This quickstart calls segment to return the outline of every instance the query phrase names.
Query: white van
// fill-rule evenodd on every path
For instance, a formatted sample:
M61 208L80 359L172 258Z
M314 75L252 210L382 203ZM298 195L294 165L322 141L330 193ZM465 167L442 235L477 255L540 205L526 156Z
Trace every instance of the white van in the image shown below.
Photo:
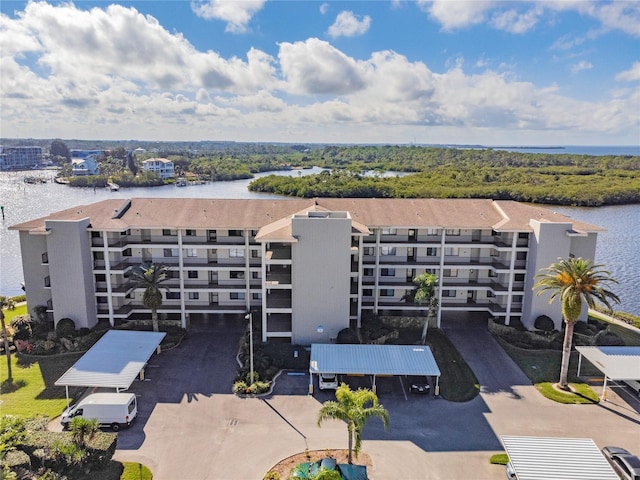
M82 398L78 403L67 408L63 413L61 417L61 423L65 428L74 417L80 416L86 419L97 419L101 426L110 426L114 431L118 431L122 425L129 425L137 414L137 405L135 393L94 393Z
M321 373L319 376L319 387L321 390L330 389L334 390L338 388L338 375L331 373Z

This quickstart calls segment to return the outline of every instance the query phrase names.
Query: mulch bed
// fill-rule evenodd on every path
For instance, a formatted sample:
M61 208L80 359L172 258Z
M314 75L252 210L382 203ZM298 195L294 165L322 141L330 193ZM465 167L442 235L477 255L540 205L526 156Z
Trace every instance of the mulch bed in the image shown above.
M348 450L344 449L326 449L324 450L317 450L299 453L284 459L272 467L269 471L278 473L282 480L286 480L289 476L291 470L301 463L308 462L313 462L328 457L334 458L338 464L344 463L348 463ZM353 463L366 466L369 472L372 467L372 462L370 456L361 450L357 458L353 454Z

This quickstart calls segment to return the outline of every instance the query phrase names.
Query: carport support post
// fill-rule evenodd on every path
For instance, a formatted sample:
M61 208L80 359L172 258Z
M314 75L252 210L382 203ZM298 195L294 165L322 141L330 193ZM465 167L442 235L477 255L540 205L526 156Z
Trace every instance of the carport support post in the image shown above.
M310 374L309 376L310 380L308 394L311 395L313 394L313 374L310 370Z
M603 385L603 390L601 398L602 401L606 401L606 396L607 380L607 376L605 373Z
M67 406L68 408L70 401L69 403L69 398L68 385L65 385L65 389L66 399Z
M436 380L435 391L435 396L439 396L439 376L436 376Z

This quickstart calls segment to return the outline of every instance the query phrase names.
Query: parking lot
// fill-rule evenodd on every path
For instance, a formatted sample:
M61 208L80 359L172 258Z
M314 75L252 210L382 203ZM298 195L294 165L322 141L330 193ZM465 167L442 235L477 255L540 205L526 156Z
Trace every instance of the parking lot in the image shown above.
M333 392L314 389L314 396L308 396L309 372L284 372L277 380L273 393L263 398L241 398L231 394L231 384L236 370L235 355L243 324L231 318L219 318L205 324L193 325L182 346L152 358L144 382L136 382L131 389L138 395L139 417L133 425L119 434L116 459L138 461L150 466L155 479L260 479L277 461L308 449L347 448L347 428L340 422L326 422L320 429L316 424L321 402L335 398ZM499 347L488 333L470 331L472 351L456 343L466 337L464 332L451 333L451 338L476 372L481 384L481 394L470 402L453 403L432 395L405 395L406 387L398 378L377 378L379 401L390 411L390 425L386 431L377 418L368 422L363 433L363 448L372 458L371 479L504 479L504 467L488 464L489 455L501 451L500 435L568 436L593 438L598 446L618 445L640 453L640 405L612 391L608 401L599 405L561 405L545 399L526 381L520 381L521 373L514 364L504 363ZM347 377L351 387L370 386L369 377ZM504 381L505 376L512 383L507 386Z

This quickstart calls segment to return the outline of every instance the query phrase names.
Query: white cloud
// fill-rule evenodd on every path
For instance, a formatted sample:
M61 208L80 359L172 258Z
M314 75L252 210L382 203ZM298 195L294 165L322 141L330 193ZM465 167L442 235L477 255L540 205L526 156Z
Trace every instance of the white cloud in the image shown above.
M334 38L341 36L345 36L350 37L364 34L369 30L371 23L371 18L368 16L359 17L350 11L342 11L336 18L335 22L329 27L328 32L329 35Z
M215 19L227 22L226 31L233 33L243 33L247 31L247 26L254 14L261 10L266 0L244 0L240 1L230 0L208 0L204 1L192 1L191 7L195 14L206 19Z
M622 72L616 75L616 80L620 81L624 81L631 82L640 80L640 62L635 62L630 69Z
M329 10L330 6L328 2L327 4L326 2L320 5L320 12L322 15L326 14Z
M581 71L590 69L594 68L591 62L584 60L583 60L579 62L572 65L571 65L570 69L573 74L575 74Z
M543 12L542 8L535 7L523 13L520 13L514 9L503 11L499 11L494 14L489 23L497 29L516 34L521 34L526 32L533 28L537 23Z
M304 42L289 43L285 42L279 44L280 50L278 55L282 72L291 91L298 94L325 95L339 95L352 93L363 88L364 82L362 77L363 73L356 61L338 50L326 42L312 37Z
M496 2L491 1L477 0L418 0L417 5L441 24L443 29L447 31L463 28L473 25L483 23L486 19L485 12L493 8Z

